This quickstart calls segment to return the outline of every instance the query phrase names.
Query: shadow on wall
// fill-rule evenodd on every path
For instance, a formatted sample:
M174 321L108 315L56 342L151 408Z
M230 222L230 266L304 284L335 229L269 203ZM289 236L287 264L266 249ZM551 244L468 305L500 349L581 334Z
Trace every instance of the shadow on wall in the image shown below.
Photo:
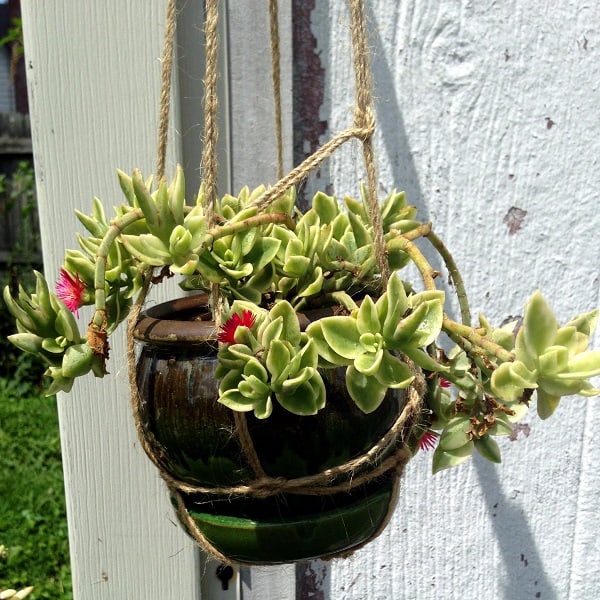
M331 105L324 96L324 92L325 80L324 69L333 63L332 52L336 42L332 38L332 18L321 14L317 25L311 29L306 9L301 11L294 9L294 26L300 31L296 33L294 64L295 73L294 85L299 88L294 95L295 100L294 113L295 119L294 128L300 139L295 140L295 160L296 164L316 150L318 145L336 133L328 130L327 125L331 119L322 112L331 110ZM367 6L369 29L369 38L372 50L371 64L375 94L379 100L376 104L377 119L390 127L377 127L383 143L385 154L389 157L393 186L406 192L408 202L416 206L423 222L429 219L407 137L398 96L394 84L394 77L386 56L385 48L377 30L376 17L371 7ZM318 189L335 194L328 161L325 161L311 177L311 181L307 186L311 194ZM302 76L305 70L314 77L309 97L305 91L306 85ZM320 92L313 90L315 77ZM296 48L297 44L302 46L302 54ZM318 40L313 36L316 32Z
M526 517L521 509L505 495L500 484L496 467L487 461L474 456L474 467L482 491L492 517L492 525L508 578L504 585L504 600L517 600L527 598L540 598L546 600L559 600L546 574L530 527Z
M370 25L369 32L369 38L372 50L371 64L375 94L378 100L376 104L377 118L379 123L384 123L391 126L378 127L386 154L389 158L393 183L395 187L405 191L408 203L417 206L420 220L428 221L429 217L412 154L401 110L401 100L394 85L395 79L386 54L386 49L379 34L376 16L371 5L366 4L367 18Z
M475 468L483 494L492 514L492 525L508 578L504 583L503 598L507 600L519 600L523 598L542 598L546 600L557 600L556 592L546 574L530 527L524 514L503 492L495 466L483 460L475 459ZM425 222L429 221L430 215L419 180L403 118L401 100L394 85L395 78L386 54L386 49L378 32L377 19L371 6L367 6L370 40L373 51L372 58L372 69L376 96L379 100L376 106L378 122L387 124L378 128L384 152L389 158L393 186L406 192L408 203L417 206L419 219ZM329 564L316 560L296 565L297 585L297 597L301 600L331 600ZM321 66L331 65L332 41L331 18L323 18L318 21L318 59ZM327 190L332 185L329 167L326 160L309 186ZM312 106L311 115L318 123L319 127L329 121L328 114L319 114L319 107ZM425 245L421 245L425 255L436 269L440 265L439 257ZM303 130L304 142L315 141L314 130L307 135ZM317 41L312 37L311 42L316 56ZM303 120L302 129L307 126Z
M369 3L366 7L372 53L371 64L375 94L377 99L376 110L378 123L386 125L378 128L383 144L384 151L389 160L393 187L406 193L407 204L417 207L417 219L425 223L430 222L430 212L420 184L403 117L401 99L394 85L395 79L393 71L389 64L385 46L379 34L376 15ZM440 257L429 244L420 244L419 247L434 269L444 271ZM442 288L448 291L442 283Z

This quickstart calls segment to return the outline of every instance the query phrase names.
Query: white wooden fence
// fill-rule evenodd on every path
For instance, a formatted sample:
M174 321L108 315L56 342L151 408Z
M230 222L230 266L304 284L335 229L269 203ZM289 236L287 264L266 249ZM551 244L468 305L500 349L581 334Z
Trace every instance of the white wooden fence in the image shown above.
M424 218L432 219L455 253L478 309L497 322L516 314L535 286L548 296L562 319L599 305L600 257L599 168L600 3L558 0L548 6L540 0L403 2L368 1L379 124L377 142L382 189L405 188ZM504 463L496 467L480 461L430 477L430 456L419 456L409 466L395 518L381 537L349 559L328 564L316 562L300 567L299 598L360 600L486 598L575 600L600 597L599 475L600 441L593 428L600 409L598 400L566 399L551 422L542 423L532 415L516 441L503 440ZM46 1L22 0L32 127L47 274L51 280L61 264L64 247L74 245L74 207L88 207L95 194L109 207L121 200L114 169L153 171L165 0ZM295 567L245 570L226 594L196 549L175 523L163 483L138 446L130 414L126 385L124 340L113 343L109 380L85 380L59 402L76 600L259 598L278 600L296 598ZM222 32L231 71L223 80L231 118L223 125L223 164L232 166L220 184L224 188L275 180L270 94L267 1L227 2L227 19ZM334 133L350 123L353 98L345 2L322 2L311 11L316 59L325 69L324 102L317 116ZM197 65L201 1L185 0L177 57L179 66L169 163L195 160L186 145L200 123ZM348 148L326 165L310 186L330 185L336 193L356 193L358 151ZM288 150L291 145L291 4L281 2ZM511 234L508 226L516 216L521 229Z

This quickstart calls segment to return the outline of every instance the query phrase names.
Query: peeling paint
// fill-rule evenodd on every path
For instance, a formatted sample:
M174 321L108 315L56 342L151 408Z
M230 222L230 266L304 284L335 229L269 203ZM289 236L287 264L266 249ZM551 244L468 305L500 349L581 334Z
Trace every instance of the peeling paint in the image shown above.
M514 206L512 206L508 211L504 217L503 221L507 226L509 235L515 235L521 228L524 220L527 214L527 211Z
M328 581L328 564L320 560L315 560L298 564L296 569L297 581L297 585L296 596L297 600L326 600L328 597Z
M327 129L327 122L319 120L320 108L324 100L325 71L317 50L317 41L311 29L311 16L315 6L315 0L293 0L292 4L293 18L293 27L292 31L293 41L294 135L294 163L298 164L305 158L319 147L321 137Z
M510 434L508 439L512 441L518 441L520 434L523 434L523 437L528 437L531 432L531 427L526 423L515 423L512 428L512 433Z

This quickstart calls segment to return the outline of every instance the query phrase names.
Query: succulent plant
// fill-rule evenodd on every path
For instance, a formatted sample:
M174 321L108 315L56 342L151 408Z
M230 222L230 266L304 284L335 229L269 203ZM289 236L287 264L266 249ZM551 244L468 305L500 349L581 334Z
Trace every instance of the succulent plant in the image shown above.
M500 461L500 450L492 436L511 433L513 422L524 416L535 393L540 417L550 416L563 396L600 394L588 380L600 373L600 352L588 349L599 311L579 315L561 328L540 292L535 292L525 307L523 321L495 328L482 316L473 328L465 289L454 259L428 223L420 223L403 193L391 192L380 205L388 265L394 274L384 283L373 254L374 234L365 208L367 191L361 188L361 200L346 197L342 202L319 191L314 197L311 208L302 215L296 207L295 189L290 189L264 210L257 209L266 188L243 189L238 196L225 195L214 204L214 218L209 219L203 187L192 205L184 200L184 172L179 168L169 186L164 180L151 192L152 179L144 180L139 172L117 175L127 203L115 208L115 217L107 219L100 202L95 198L91 215L76 214L90 235L78 237L80 250L67 250L56 294L51 292L42 274L36 273L36 291L30 295L22 288L14 299L5 288L4 299L17 323L17 333L9 338L20 349L40 355L48 363L49 393L70 390L75 378L90 372L99 377L106 375L107 338L126 317L145 279L158 270L161 276L178 274L182 289L211 291L216 283L225 302L218 357L219 402L235 411L253 411L257 418L267 419L275 402L297 415L313 415L327 403L322 373L329 368L345 369L348 394L365 414L377 410L389 388L408 388L417 368L424 372L428 385L426 400L429 411L421 420L424 447L437 443L432 463L435 471L461 463L476 450L491 461ZM456 290L461 312L460 322L445 313L445 292L436 286L436 273L415 242L422 239L431 243L443 260ZM314 321L302 332L296 312L326 306L338 306L336 314ZM95 312L86 335L81 334L73 314L83 304L95 304ZM417 285L402 277L408 264L415 265L421 281ZM445 334L456 346L448 352L438 339Z

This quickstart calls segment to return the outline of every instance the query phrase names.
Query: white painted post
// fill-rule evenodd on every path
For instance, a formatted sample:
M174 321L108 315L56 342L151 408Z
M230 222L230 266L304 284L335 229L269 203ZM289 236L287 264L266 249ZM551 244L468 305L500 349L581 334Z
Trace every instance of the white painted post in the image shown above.
M46 275L51 282L56 276L66 247L75 247L77 223L73 210L90 208L94 194L101 198L107 210L122 200L116 177L116 167L128 172L137 167L150 174L155 168L160 66L166 5L164 0L84 2L23 0L22 5L33 139ZM75 600L115 599L119 600L239 598L244 580L244 598L293 598L293 570L269 569L267 582L261 570L236 577L227 595L213 573L214 563L205 564L193 542L177 526L165 486L137 443L128 397L124 334L113 336L108 379L77 382L71 394L59 396L59 407ZM253 65L251 77L222 75L226 119L222 129L223 152L230 157L236 188L240 185L235 172L252 172L264 183L275 181L275 143L263 141L273 135L271 122L261 123L268 110L253 125L247 119L270 100L270 57L263 36L268 34L268 2L261 0L260 7L231 2L221 32L233 55ZM167 169L170 173L182 159L197 165L200 160L182 153L182 126L192 119L176 88ZM282 40L286 130L291 131L291 53L288 36ZM178 40L179 83L201 57L188 53ZM280 17L284 31L291 26L289 2L281 2ZM186 1L180 8L202 15L202 1ZM241 155L230 151L243 132L245 147ZM197 98L197 122L201 123L201 94ZM236 98L229 107L229 82ZM221 185L230 180L226 165ZM81 315L82 330L91 315ZM264 156L263 162L255 165L255 156ZM152 300L161 299L162 289Z
M453 252L475 302L474 314L481 310L496 324L521 309L529 294L538 287L551 301L561 321L599 306L600 256L600 212L598 208L600 137L598 82L600 78L600 4L557 0L550 8L536 0L407 2L368 1L378 121L377 138L381 190L406 189L409 202L417 205L422 219L432 219ZM599 488L600 441L595 429L600 409L599 399L565 398L553 419L543 423L532 413L515 441L502 441L503 465L495 466L480 460L431 477L431 455L420 455L408 467L395 517L381 537L348 560L334 562L320 590L324 598L351 600L404 598L448 600L462 598L575 600L600 597ZM346 8L343 2L317 3L312 15L316 49L326 73L325 103L316 118L327 121L331 133L346 127L351 115L339 99L352 98ZM355 193L360 152L346 149L321 170L320 186L331 184L336 194Z
M150 174L155 166L161 46L165 11L164 2L140 0L124 3L115 0L99 3L58 1L50 3L31 0L22 4L34 152L46 274L52 282L62 261L65 247L73 247L77 225L73 209L87 210L95 194L102 199L107 209L121 201L115 168L131 171L135 166ZM124 336L114 336L108 379L79 381L71 394L58 397L74 587L76 599L172 597L199 598L199 556L191 542L176 524L164 485L138 445L128 399ZM169 148L169 169L179 157L176 143ZM84 330L88 313L80 318Z

